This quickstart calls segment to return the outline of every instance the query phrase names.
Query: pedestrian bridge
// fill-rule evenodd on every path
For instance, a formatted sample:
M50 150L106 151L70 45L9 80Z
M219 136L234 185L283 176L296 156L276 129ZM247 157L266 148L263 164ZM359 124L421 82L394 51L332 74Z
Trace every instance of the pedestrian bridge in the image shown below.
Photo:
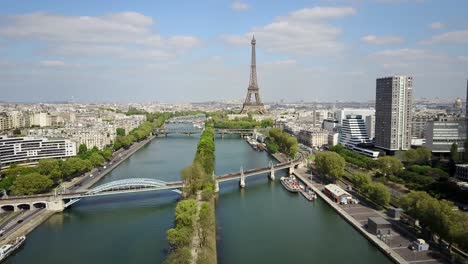
M0 212L9 211L27 210L34 208L43 208L54 211L61 211L82 199L92 197L118 194L131 193L154 191L172 191L180 194L183 187L183 181L167 182L155 179L141 178L130 178L110 182L103 184L88 190L73 192L66 191L53 194L48 194L14 197L0 199ZM268 173L268 177L272 180L274 180L275 171L289 169L289 174L293 173L295 168L301 164L301 160L296 160L273 165L271 162L269 166L244 171L241 166L240 172L233 173L217 176L213 175L216 185L216 191L219 191L219 183L229 181L238 180L241 188L245 188L245 178L265 173Z

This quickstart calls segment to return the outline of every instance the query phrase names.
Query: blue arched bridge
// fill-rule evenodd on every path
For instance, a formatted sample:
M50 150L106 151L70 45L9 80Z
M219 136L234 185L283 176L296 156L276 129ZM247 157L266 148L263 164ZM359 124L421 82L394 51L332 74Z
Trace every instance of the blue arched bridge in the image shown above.
M84 198L117 194L131 193L169 190L181 194L184 185L182 181L167 182L155 179L141 178L131 178L112 181L84 191L61 192L54 194L48 194L5 198L0 200L0 211L14 211L34 208L44 208L54 211L61 211ZM240 187L245 187L245 178L268 172L268 177L273 180L275 177L275 171L279 170L288 169L291 175L295 168L301 164L301 160L297 160L273 165L271 162L268 167L257 168L245 171L241 168L240 172L232 173L219 176L212 175L216 185L216 191L219 191L219 183L238 179Z

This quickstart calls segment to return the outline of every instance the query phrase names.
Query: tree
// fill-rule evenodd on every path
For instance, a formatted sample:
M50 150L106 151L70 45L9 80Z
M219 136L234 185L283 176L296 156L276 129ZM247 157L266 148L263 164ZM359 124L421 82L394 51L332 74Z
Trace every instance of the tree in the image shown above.
M122 137L126 135L126 132L124 128L117 128L116 131L117 136L122 136Z
M80 155L84 155L87 151L87 146L84 144L80 144L79 146L79 150L78 154Z
M458 162L459 160L459 156L458 147L457 143L454 142L451 146L450 150L451 160L455 161L453 162Z
M93 152L88 159L91 163L93 167L96 167L102 165L105 161L104 157L100 154L96 152Z
M167 235L168 243L173 247L179 248L180 247L187 246L190 244L192 237L192 228L190 227L185 226L177 228L172 228L167 231Z
M389 191L386 186L381 183L370 183L372 184L365 185L363 188L364 193L368 195L371 200L380 205L384 206L388 206L391 198L391 195Z
M328 175L335 179L337 179L341 178L344 173L345 160L338 154L334 152L321 152L316 155L315 162L316 166L319 171L320 172L326 175Z
M101 154L107 161L108 159L108 161L112 159L113 153L112 148L108 147L106 147L102 152L101 150Z
M46 192L53 184L52 180L45 176L38 173L29 173L31 174L21 175L16 178L16 180L11 188L13 195L28 195L42 193Z
M38 162L38 164L37 169L40 174L48 176L54 183L57 183L61 181L63 175L60 166L60 162L59 160L51 159L43 159Z
M368 173L362 172L357 172L352 175L352 181L355 187L359 189L371 183L371 177Z
M415 149L411 149L405 152L403 160L408 163L411 164L419 164L424 165L428 164L432 156L432 155L431 151L427 148L423 147L422 147Z
M184 181L184 190L187 195L193 195L197 192L196 191L200 189L202 185L202 179L206 177L206 174L204 170L199 162L195 162L183 169L181 174Z
M389 156L384 156L386 157L382 157L377 160L377 166L380 170L385 176L395 175L399 173L403 168L402 164L397 158Z
M271 154L277 153L279 149L278 145L274 142L268 142L267 144L267 148L268 152L273 153Z

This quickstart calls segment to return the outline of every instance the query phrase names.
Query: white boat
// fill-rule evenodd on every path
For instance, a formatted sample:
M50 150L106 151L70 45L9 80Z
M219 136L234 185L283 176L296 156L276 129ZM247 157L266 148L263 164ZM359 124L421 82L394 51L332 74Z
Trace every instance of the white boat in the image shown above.
M26 237L25 236L21 236L14 239L16 240L12 242L4 245L0 247L0 262L3 261L9 256L13 253L20 247L23 245L26 239Z
M296 180L294 176L290 176L292 177L281 177L280 180L282 184L285 188L287 190L290 192L295 193L299 192L300 189L298 181Z

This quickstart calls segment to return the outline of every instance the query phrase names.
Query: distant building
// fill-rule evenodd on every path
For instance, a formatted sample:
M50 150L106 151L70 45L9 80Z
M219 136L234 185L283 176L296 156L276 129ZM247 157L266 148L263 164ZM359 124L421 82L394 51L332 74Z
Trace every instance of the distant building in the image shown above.
M348 115L342 122L341 132L339 139L339 143L344 146L352 149L353 148L360 144L370 144L371 142L367 133L367 129L364 121L360 115Z
M455 176L457 178L466 181L468 181L468 164L458 164L456 165Z
M64 158L71 157L76 155L76 144L70 140L62 139L33 138L31 137L18 137L10 138L6 136L0 136L0 167L13 163L22 162L34 162L41 159L54 158Z
M365 121L367 133L369 137L371 140L374 139L375 135L375 115L368 115L370 116L365 116Z
M323 121L323 129L327 130L328 131L335 131L339 124L338 120L332 119L326 119L324 120Z
M413 78L405 76L395 76L391 77L380 78L376 80L376 112L375 135L375 146L388 151L407 150L410 148L411 138L411 126L413 87Z
M360 115L349 115L342 121L342 125L339 138L339 143L345 147L364 155L369 156L373 158L378 158L379 152L364 148L359 145L369 145L373 142L369 138L367 133L367 129L364 121Z
M334 146L338 144L339 144L339 136L340 134L338 133L332 132L328 134L328 145L330 146Z
M452 145L455 142L458 146L458 151L460 152L464 151L464 142L466 139L466 120L463 118L440 116L435 121L428 121L425 133L425 146L430 149L434 153L449 153Z
M299 141L300 142L307 146L311 147L315 147L319 148L324 146L328 144L328 132L320 130L313 131L307 130L302 130L298 133L297 137Z

